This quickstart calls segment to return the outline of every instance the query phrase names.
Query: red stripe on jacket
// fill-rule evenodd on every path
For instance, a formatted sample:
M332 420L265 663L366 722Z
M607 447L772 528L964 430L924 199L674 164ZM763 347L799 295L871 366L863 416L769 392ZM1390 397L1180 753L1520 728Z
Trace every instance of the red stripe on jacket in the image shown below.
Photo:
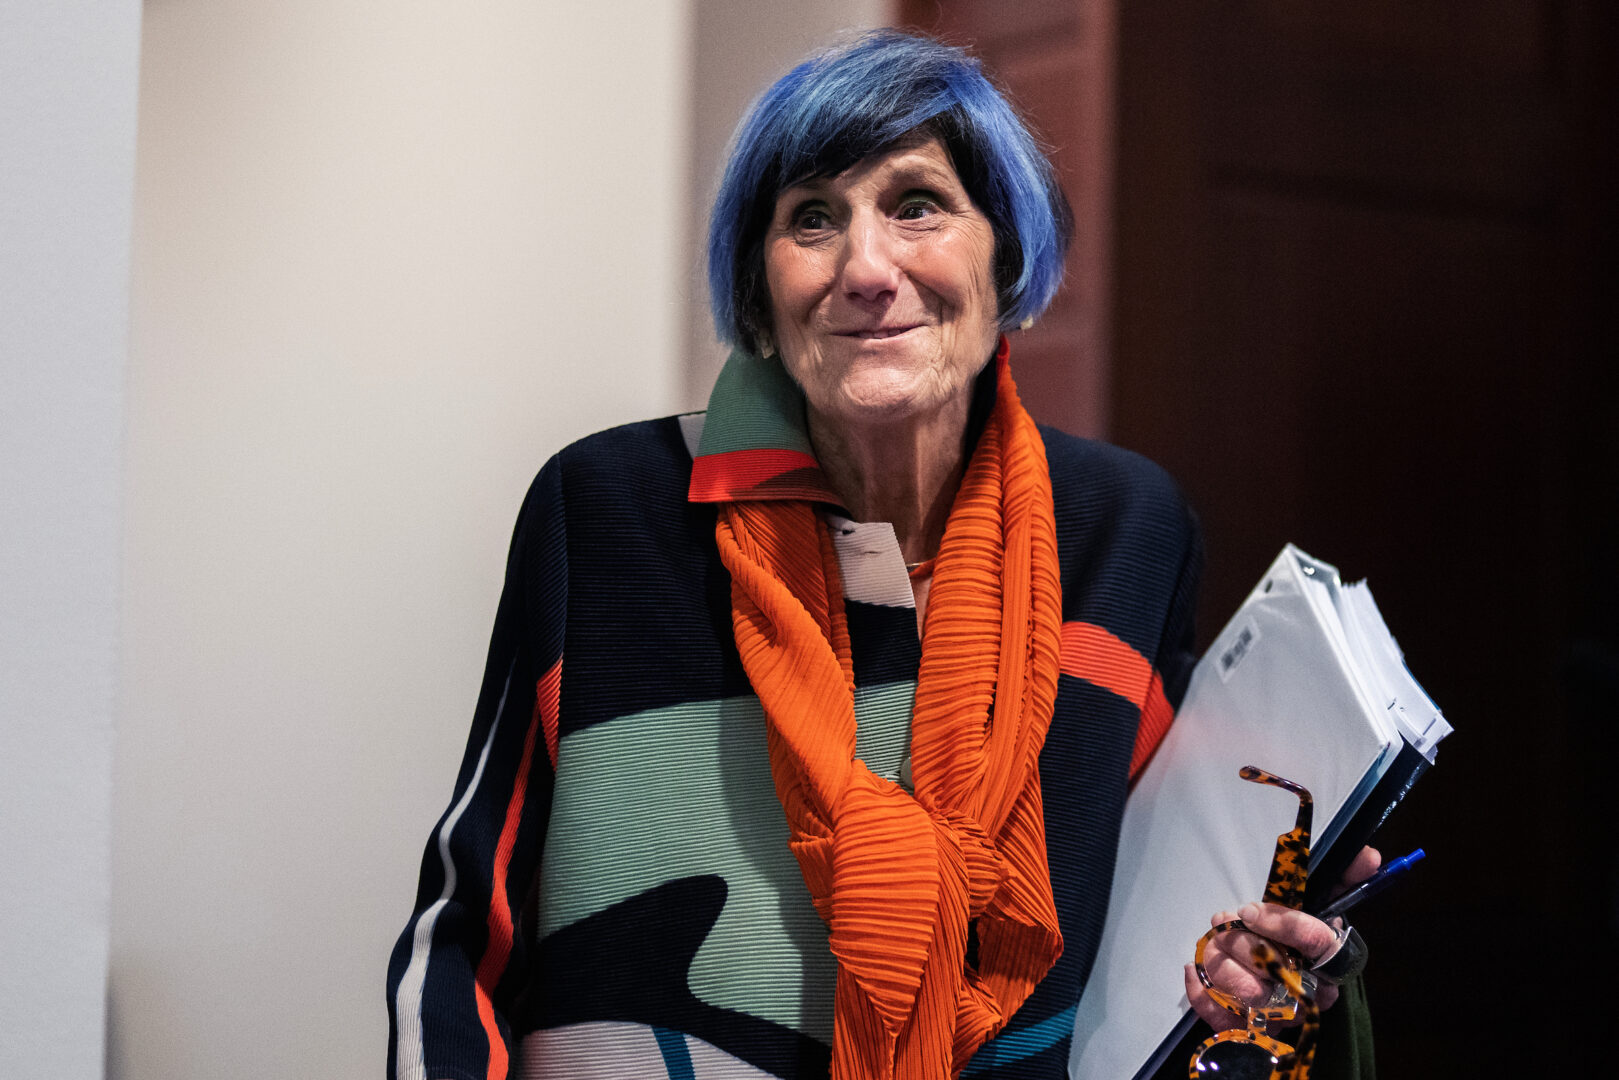
M521 821L536 742L543 722L548 752L555 767L557 697L561 662L560 658L539 682L536 705L525 734L523 748L495 854L487 918L488 942L478 966L475 985L477 1011L489 1045L487 1080L505 1080L509 1070L509 1056L497 1022L491 995L506 969L512 949L514 930L507 894L508 872ZM550 715L546 719L548 698Z
M1164 693L1161 677L1148 660L1133 647L1103 627L1083 622L1065 622L1062 626L1060 669L1063 673L1086 680L1123 698L1137 707L1140 717L1128 776L1133 783L1172 723L1174 713Z
M559 701L562 658L560 657L538 682L535 709L535 714L541 725L550 762L554 773L557 765L559 737Z

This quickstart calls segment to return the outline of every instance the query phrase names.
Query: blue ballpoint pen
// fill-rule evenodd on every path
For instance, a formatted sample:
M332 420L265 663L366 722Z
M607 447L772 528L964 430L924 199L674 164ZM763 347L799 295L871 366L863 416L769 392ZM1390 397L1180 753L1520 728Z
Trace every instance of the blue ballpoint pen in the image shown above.
M1330 903L1314 915L1324 921L1342 915L1363 901L1380 892L1411 866L1425 857L1425 851L1419 847L1410 853L1387 864L1372 876Z

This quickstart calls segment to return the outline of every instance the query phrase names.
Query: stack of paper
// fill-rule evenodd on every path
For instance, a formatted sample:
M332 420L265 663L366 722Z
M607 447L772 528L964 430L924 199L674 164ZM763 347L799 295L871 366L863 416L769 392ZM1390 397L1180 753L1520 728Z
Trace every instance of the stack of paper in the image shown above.
M1085 994L1078 1005L1069 1076L1114 1080L1138 1075L1188 1009L1181 973L1212 915L1261 897L1277 837L1293 827L1298 801L1285 791L1239 780L1238 769L1251 764L1304 785L1315 799L1311 886L1327 887L1425 768L1450 726L1406 669L1402 656L1364 584L1341 585L1336 569L1288 545L1199 662L1176 720L1131 794L1124 817L1107 924Z

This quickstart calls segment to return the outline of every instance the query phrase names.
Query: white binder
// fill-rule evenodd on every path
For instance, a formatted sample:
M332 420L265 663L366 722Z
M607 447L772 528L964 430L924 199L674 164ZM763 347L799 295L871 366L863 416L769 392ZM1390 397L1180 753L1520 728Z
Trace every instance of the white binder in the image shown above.
M1364 584L1342 586L1335 569L1288 545L1199 662L1176 720L1129 797L1124 815L1107 921L1094 968L1076 1014L1068 1074L1076 1080L1124 1080L1136 1076L1188 1009L1182 973L1213 914L1261 898L1277 837L1294 826L1298 800L1285 791L1239 780L1238 768L1251 764L1306 786L1314 798L1313 860L1321 856L1374 789L1382 799L1389 784L1377 787L1397 758L1425 765L1449 726L1409 673ZM1396 786L1401 795L1415 774Z

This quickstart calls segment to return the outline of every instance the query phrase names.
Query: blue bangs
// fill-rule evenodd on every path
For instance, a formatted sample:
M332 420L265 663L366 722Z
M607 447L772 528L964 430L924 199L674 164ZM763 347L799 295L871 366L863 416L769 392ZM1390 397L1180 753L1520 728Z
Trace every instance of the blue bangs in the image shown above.
M739 126L712 212L708 242L708 275L715 328L721 340L753 350L769 322L769 302L764 280L763 240L779 191L805 179L832 175L920 130L941 139L969 196L989 220L995 235L994 273L1003 330L1043 313L1060 284L1073 219L1050 164L1009 104L983 75L977 61L959 49L893 30L879 30L810 58L777 81L754 104Z

